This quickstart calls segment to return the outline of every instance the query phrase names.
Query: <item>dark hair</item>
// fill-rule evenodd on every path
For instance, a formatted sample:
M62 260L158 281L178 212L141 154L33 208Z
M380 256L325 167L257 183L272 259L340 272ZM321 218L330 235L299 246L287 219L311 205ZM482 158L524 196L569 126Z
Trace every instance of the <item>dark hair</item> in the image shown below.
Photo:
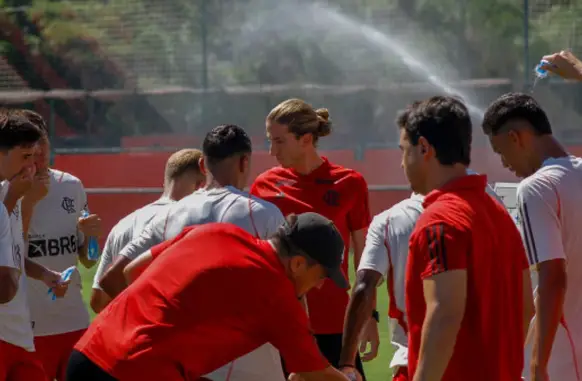
M38 113L34 111L27 109L13 109L9 111L11 111L12 115L19 116L25 118L40 129L42 132L48 136L49 131L45 121L43 117Z
M27 147L32 146L38 142L44 134L37 126L26 118L17 115L11 114L0 113L0 150L10 150L16 147L21 146Z
M251 141L244 129L236 125L221 125L212 129L205 137L203 143L203 152L208 164L212 165L232 156L243 154L248 154L252 152L252 146Z
M452 165L458 163L469 166L470 162L472 135L472 124L468 109L460 99L448 96L435 96L411 106L404 124L398 126L405 130L408 138L412 145L417 145L420 137L424 137L436 152L436 157L441 165Z
M546 114L534 98L529 95L521 93L508 93L500 97L491 104L487 109L483 119L482 126L484 133L488 135L496 135L504 125L511 120L521 119L527 121L531 126L534 132L538 135L552 134L551 124Z
M397 115L396 122L395 120L396 124L399 128L404 128L406 125L408 121L409 116L413 109L417 107L417 106L423 102L419 101L414 101L413 103L409 105L404 109L399 111Z

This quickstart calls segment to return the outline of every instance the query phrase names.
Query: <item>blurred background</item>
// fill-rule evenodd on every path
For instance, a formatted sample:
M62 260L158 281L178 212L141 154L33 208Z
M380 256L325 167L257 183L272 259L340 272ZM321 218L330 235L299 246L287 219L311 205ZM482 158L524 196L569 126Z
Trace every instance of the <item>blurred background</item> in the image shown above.
M517 180L502 168L479 130L483 110L495 98L509 91L533 92L550 116L556 136L575 154L582 155L581 85L547 77L534 85L533 69L543 55L567 48L582 55L582 0L70 0L0 0L0 106L32 108L45 117L50 127L54 166L80 177L88 191L90 209L102 216L107 229L128 213L160 196L165 159L178 148L199 147L206 131L219 124L235 123L245 128L254 140L253 176L277 164L269 155L264 130L264 117L278 102L291 97L303 98L316 107L329 108L335 132L320 141L320 150L331 160L360 171L369 183L372 214L378 213L411 194L400 166L395 119L398 110L415 100L438 94L452 94L462 97L469 106L475 122L472 169L488 174L491 182ZM391 350L387 342L387 325L382 323L382 356L367 367L371 381L386 379ZM378 293L381 306L386 307L386 293ZM84 277L90 290L91 273Z

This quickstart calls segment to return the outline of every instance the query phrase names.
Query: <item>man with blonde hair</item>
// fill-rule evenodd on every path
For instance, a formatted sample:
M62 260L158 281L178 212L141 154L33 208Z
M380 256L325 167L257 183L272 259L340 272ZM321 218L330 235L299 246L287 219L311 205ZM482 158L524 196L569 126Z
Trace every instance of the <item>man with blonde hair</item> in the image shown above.
M102 255L101 261L94 278L91 300L91 308L98 313L113 299L101 287L99 283L102 277L112 264L119 253L125 246L139 235L155 216L166 214L171 205L192 193L204 184L204 176L200 169L199 163L202 157L202 151L195 149L183 149L171 155L166 164L164 178L164 192L159 199L133 212L122 219L113 227L107 239Z

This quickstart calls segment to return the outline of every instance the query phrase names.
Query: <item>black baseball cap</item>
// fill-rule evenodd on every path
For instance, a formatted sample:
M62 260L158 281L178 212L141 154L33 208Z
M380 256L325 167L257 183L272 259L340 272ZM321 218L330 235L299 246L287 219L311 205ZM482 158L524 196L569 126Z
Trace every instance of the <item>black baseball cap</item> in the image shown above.
M297 214L297 218L292 225L287 220L283 226L284 232L283 239L325 268L328 277L341 288L348 288L349 284L341 268L344 252L344 242L339 232L331 220L319 214L311 212Z

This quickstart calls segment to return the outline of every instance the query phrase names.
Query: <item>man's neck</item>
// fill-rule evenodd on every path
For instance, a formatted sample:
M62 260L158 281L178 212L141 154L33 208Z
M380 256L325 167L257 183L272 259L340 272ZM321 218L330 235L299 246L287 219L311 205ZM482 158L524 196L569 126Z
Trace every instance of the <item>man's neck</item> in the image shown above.
M297 172L303 175L307 175L319 167L323 163L323 159L319 156L315 150L314 150L301 158L298 162L293 165L293 169Z
M448 183L456 179L467 175L467 167L457 164L453 166L444 166L440 165L436 168L430 171L426 183L426 188L424 194L425 195L436 189L442 188L444 186Z
M557 158L564 157L568 156L568 153L564 147L551 135L545 135L538 138L535 143L535 150L538 154L538 161L536 164L537 168L541 167L544 161L551 158Z
M205 189L209 190L210 189L222 188L227 186L231 186L236 188L239 189L234 183L231 179L221 178L223 177L219 176L216 177L208 173L206 179L206 184L204 188Z

